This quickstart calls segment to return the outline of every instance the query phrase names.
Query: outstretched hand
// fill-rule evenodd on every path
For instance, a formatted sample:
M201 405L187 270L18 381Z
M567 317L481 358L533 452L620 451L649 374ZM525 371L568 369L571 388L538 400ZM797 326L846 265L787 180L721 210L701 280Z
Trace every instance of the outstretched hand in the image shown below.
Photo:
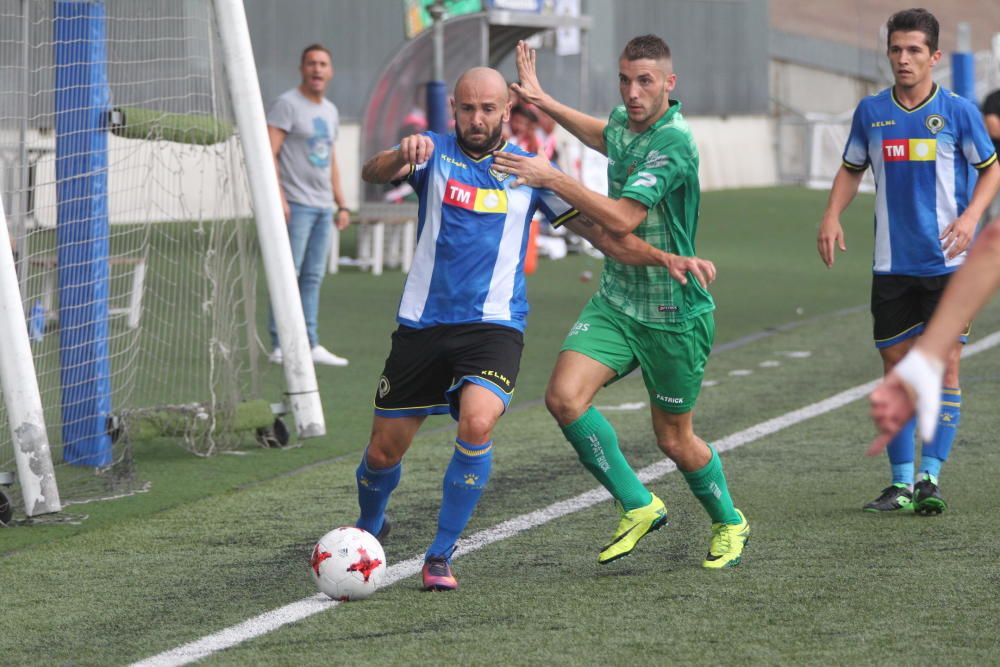
M871 394L871 415L879 431L879 435L870 445L867 455L875 455L882 451L891 439L916 412L918 431L921 439L925 442L931 441L937 427L941 404L941 396L944 362L923 353L918 347L914 347L900 361Z
M506 152L495 152L494 157L493 168L497 171L514 175L516 178L511 187L517 187L521 185L527 185L533 187L548 187L549 179L555 174L559 173L551 164L547 158L541 155L529 156Z
M664 264L671 277L684 285L688 283L687 273L691 274L704 289L716 279L716 269L713 262L696 257L690 257L668 254Z
M510 89L518 95L523 101L538 105L545 95L537 76L536 65L536 52L523 41L518 41L516 52L516 64L519 81L511 84Z
M915 410L914 394L912 390L897 374L890 372L880 384L875 388L870 396L870 414L878 430L879 434L871 443L867 451L867 456L873 456L880 453L913 415Z

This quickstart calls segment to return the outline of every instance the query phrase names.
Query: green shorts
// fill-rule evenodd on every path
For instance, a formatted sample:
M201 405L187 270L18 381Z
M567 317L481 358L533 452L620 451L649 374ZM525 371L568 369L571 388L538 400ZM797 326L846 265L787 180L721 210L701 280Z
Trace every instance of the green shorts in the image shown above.
M617 374L608 385L629 374L637 367L641 368L643 377L652 405L670 413L686 413L693 409L699 395L707 361L714 340L715 328L713 313L709 312L665 329L648 327L616 311L596 294L585 307L565 339L561 349L574 351L591 358L612 369Z

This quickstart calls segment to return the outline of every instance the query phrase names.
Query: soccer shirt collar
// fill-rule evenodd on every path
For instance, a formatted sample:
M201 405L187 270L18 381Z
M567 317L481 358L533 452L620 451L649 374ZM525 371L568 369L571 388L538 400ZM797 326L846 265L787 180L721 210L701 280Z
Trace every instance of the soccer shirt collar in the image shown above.
M906 113L912 113L921 109L931 102L935 98L940 88L936 82L932 84L932 88L927 97L915 106L911 108L907 107L901 103L896 94L895 86L891 87L890 92L891 98L895 105Z
M624 140L629 146L638 137L655 131L673 120L681 108L681 103L677 100L670 100L668 110L648 128L642 132L636 133L629 128L628 122L627 111L622 119ZM621 107L623 111L625 107Z
M669 100L669 106L667 110L647 131L657 129L672 121L681 108L681 102L678 100Z

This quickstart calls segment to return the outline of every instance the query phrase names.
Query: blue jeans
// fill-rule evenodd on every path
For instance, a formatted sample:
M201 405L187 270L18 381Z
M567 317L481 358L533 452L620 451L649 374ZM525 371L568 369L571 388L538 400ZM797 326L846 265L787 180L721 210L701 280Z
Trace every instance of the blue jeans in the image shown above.
M310 207L289 202L291 213L287 226L302 304L310 347L318 346L317 321L320 287L326 272L333 224L333 209ZM279 347L279 343L273 309L269 308L269 329L273 348Z

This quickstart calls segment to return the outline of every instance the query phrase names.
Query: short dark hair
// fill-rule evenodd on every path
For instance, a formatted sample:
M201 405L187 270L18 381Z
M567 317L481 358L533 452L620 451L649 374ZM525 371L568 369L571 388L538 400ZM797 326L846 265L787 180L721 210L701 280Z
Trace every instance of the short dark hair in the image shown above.
M886 23L887 33L887 48L892 34L899 31L906 32L918 31L924 33L926 43L931 53L938 51L939 29L939 23L932 13L922 8L914 8L900 11L892 15Z
M318 43L314 43L306 47L302 52L300 60L300 64L304 63L307 55L311 52L316 51L321 51L327 54L332 63L332 55L330 51L323 45Z
M655 35L648 34L633 38L626 45L621 55L621 58L631 61L643 59L660 60L664 59L668 60L672 57L669 47L664 40Z

